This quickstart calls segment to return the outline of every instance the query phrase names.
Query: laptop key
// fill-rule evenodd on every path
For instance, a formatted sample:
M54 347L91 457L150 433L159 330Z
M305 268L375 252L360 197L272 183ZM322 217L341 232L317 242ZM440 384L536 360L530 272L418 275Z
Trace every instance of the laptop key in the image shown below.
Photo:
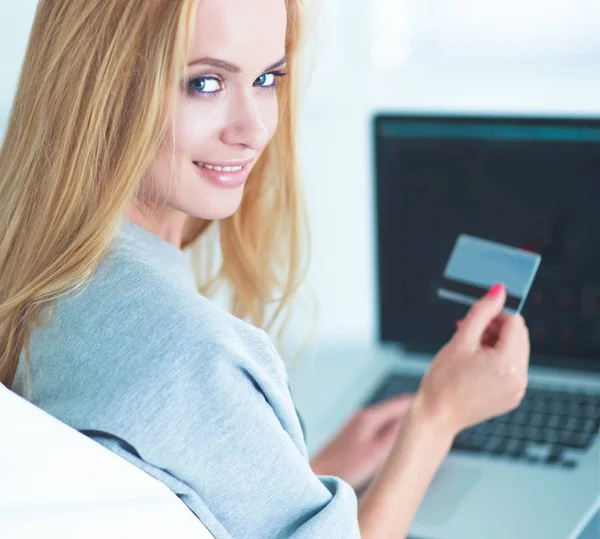
M521 440L526 440L527 438L526 434L528 429L524 426L518 425L510 425L508 428L509 436L514 439Z
M545 421L545 417L543 414L539 413L534 413L531 419L530 425L534 427L540 427L544 426Z
M487 436L494 434L499 426L492 422L487 422L480 424L475 427L475 433Z
M538 400L534 400L531 407L534 412L543 414L549 411L549 402L544 399L540 399Z
M513 421L516 415L516 411L513 411L506 414L504 414L495 418L495 422L502 424L511 424Z
M563 414L564 403L561 401L557 400L553 400L550 404L548 408L549 408L549 412L550 414L561 415Z
M560 431L553 429L548 428L543 431L542 436L544 442L551 444L556 444L559 442L560 438Z
M568 402L565 405L564 411L565 409L566 414L572 417L579 417L581 414L581 407L575 402Z
M595 419L599 417L600 417L600 408L594 405L590 404L585 404L587 405L582 406L582 416L588 418Z
M497 437L501 437L502 438L508 436L508 433L509 425L503 424L498 424L492 434Z
M584 400L583 399L583 404L587 404L600 408L600 395L596 395L586 394Z
M596 420L592 419L580 418L576 425L575 431L581 433L586 433L593 434L597 432L597 426L598 424Z
M508 441L505 451L505 454L510 457L515 458L520 458L524 456L526 448L525 441L512 439Z
M563 418L561 416L557 415L551 415L548 420L546 425L550 428L554 429L558 429L562 426L563 422Z
M452 449L467 452L472 452L479 453L482 449L482 442L474 443L470 435L466 433L461 433L456 437L452 446Z
M477 451L482 450L487 440L485 436L477 434L476 434L471 437L471 444L474 449L479 450Z
M551 446L544 444L528 444L526 448L526 453L527 457L533 459L546 460L551 451Z
M491 452L494 455L504 455L506 452L507 446L509 442L509 440L505 438L501 438L501 440Z
M590 433L586 433L572 432L566 431L561 434L559 443L565 446L580 449L587 448L590 444L594 436Z
M570 417L567 421L566 425L566 429L569 430L573 431L577 429L578 419L574 417Z
M506 439L495 436L491 436L487 441L483 447L484 451L489 453L500 454L503 452L506 445Z
M562 458L562 448L555 446L550 451L547 457L546 462L546 463L551 464L555 464L560 462Z
M535 427L528 427L525 432L526 435L526 439L533 442L540 443L544 442L544 438L542 429Z
M530 424L531 418L531 413L521 409L517 409L517 410L513 418L512 425L518 425L525 426Z

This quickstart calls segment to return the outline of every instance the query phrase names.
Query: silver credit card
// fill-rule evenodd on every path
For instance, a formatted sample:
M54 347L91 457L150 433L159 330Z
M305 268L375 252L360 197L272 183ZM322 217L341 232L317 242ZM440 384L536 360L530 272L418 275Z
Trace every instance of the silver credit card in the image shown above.
M467 305L471 305L485 295L494 284L502 283L508 292L504 312L511 314L520 313L530 289L541 261L541 255L465 234L461 234L457 239L443 274L442 281L437 291L438 297Z

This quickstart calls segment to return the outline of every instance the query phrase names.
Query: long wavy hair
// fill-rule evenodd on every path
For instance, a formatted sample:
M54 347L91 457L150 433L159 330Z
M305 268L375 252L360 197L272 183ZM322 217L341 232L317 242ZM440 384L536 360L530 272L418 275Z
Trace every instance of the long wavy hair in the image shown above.
M51 312L54 301L80 287L90 278L107 253L128 202L139 192L143 179L165 137L177 103L191 43L196 0L41 0L38 6L19 83L0 154L0 382L11 388L22 351L29 371L28 341L34 328L49 321L42 314ZM290 75L283 80L278 91L280 117L277 131L249 177L241 206L231 218L215 222L190 217L185 225L183 248L201 248L200 237L212 228L217 234L221 255L216 266L206 262L211 257L199 255L203 268L197 267L199 293L214 294L223 286L228 287L232 313L266 330L283 329L290 303L305 273L307 231L303 199L298 179L295 140L297 117L297 51L300 39L302 10L299 0L285 0L288 12L287 52Z

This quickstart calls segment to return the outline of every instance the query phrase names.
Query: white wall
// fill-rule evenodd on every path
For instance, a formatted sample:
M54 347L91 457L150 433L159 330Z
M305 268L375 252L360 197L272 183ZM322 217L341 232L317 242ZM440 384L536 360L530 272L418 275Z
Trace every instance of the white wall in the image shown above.
M7 117L16 87L20 68L25 52L30 29L37 4L37 0L19 0L18 2L9 0L0 0L0 125L0 140L3 134Z
M321 302L320 339L327 341L372 341L376 337L373 188L369 125L374 110L436 111L577 115L600 115L600 3L596 0L400 0L326 0L318 30L318 60L304 110L303 147L305 178L312 216L314 255L310 280Z
M596 0L403 0L310 0L309 15L317 11L317 19L309 25L311 79L304 106L301 146L313 235L313 256L309 281L320 303L320 341L372 341L375 337L374 227L369 124L374 110L458 111L503 113L600 115L600 3ZM14 91L36 0L3 1L0 10L0 137Z

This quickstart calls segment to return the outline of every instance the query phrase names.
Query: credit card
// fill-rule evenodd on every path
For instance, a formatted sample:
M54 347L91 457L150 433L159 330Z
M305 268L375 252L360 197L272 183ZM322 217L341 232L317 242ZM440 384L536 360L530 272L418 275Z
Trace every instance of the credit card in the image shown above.
M501 283L506 287L507 297L504 312L511 314L520 313L530 289L541 261L541 255L488 240L464 234L460 234L456 242L445 269L437 294L440 298L467 305L471 305L485 295L494 284Z

